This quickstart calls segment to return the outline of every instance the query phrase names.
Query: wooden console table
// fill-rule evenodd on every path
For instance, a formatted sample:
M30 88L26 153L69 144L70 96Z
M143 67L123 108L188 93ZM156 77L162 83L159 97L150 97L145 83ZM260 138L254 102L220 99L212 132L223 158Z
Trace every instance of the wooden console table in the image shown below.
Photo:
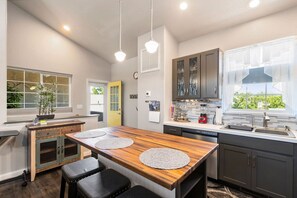
M28 130L28 163L31 179L31 181L34 181L36 173L37 173L57 167L83 158L83 154L79 145L66 137L65 134L77 132L81 132L85 123L80 121L75 120L75 121L56 122L52 122L45 125L33 125L31 124L26 126Z

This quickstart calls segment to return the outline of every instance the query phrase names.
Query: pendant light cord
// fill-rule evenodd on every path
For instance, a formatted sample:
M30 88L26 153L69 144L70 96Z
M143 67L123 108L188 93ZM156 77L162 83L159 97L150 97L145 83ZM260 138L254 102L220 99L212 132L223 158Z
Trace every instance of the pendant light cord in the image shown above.
M150 9L151 13L151 40L153 40L153 0L151 0L151 11Z
M122 16L121 9L121 5L122 1L120 0L119 1L119 19L120 17L119 24L119 47L120 51L122 51L121 46L121 40L122 40L121 38L122 34L121 36L122 32L122 27L121 20Z

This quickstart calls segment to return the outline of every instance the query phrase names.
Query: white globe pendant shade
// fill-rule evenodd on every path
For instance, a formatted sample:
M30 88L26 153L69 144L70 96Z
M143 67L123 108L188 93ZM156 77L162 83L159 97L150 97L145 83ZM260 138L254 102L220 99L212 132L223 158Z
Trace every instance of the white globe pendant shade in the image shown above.
M121 50L119 51L114 54L115 56L117 61L121 62L125 60L126 54L122 51Z
M159 44L159 43L153 40L151 40L145 43L145 47L147 51L147 52L151 53L155 53L157 51Z

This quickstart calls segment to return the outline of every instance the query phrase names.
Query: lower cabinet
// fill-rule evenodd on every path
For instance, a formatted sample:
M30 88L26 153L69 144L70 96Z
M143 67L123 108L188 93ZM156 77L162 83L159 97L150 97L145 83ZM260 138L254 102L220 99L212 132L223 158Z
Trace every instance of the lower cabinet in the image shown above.
M250 158L252 154L251 150L234 146L220 144L219 148L220 158L220 172L219 170L220 179L237 185L246 188L250 188L251 184L251 163Z
M281 155L258 151L253 151L252 162L253 160L252 169L252 189L253 191L268 195L272 197L293 197L293 158Z
M28 131L28 164L30 173L30 177L31 181L34 181L36 174L53 168L61 166L68 163L76 161L82 158L80 146L76 143L67 138L65 135L69 133L73 133L82 131L84 122L78 121L66 121L64 122L51 122L46 125L27 125Z
M59 136L61 137L57 137L48 139L40 139L36 140L36 169L40 169L53 166L58 166L59 164L67 162L80 157L80 149L78 144L74 142L63 136Z
M219 171L220 179L224 181L232 183L245 188L271 197L282 198L288 197L289 198L293 197L293 158L289 156L260 151L253 149L230 145L224 144L220 144L220 167Z
M180 127L177 127L165 125L164 124L163 131L165 134L169 134L173 135L180 136L182 135L182 131Z

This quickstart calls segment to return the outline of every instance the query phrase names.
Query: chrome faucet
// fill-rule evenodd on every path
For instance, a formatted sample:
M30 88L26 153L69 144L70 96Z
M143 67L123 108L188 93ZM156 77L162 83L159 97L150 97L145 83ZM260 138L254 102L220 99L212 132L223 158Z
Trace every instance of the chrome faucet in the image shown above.
M270 117L265 113L267 112L264 112L263 123L263 127L268 127L268 121L270 121Z

